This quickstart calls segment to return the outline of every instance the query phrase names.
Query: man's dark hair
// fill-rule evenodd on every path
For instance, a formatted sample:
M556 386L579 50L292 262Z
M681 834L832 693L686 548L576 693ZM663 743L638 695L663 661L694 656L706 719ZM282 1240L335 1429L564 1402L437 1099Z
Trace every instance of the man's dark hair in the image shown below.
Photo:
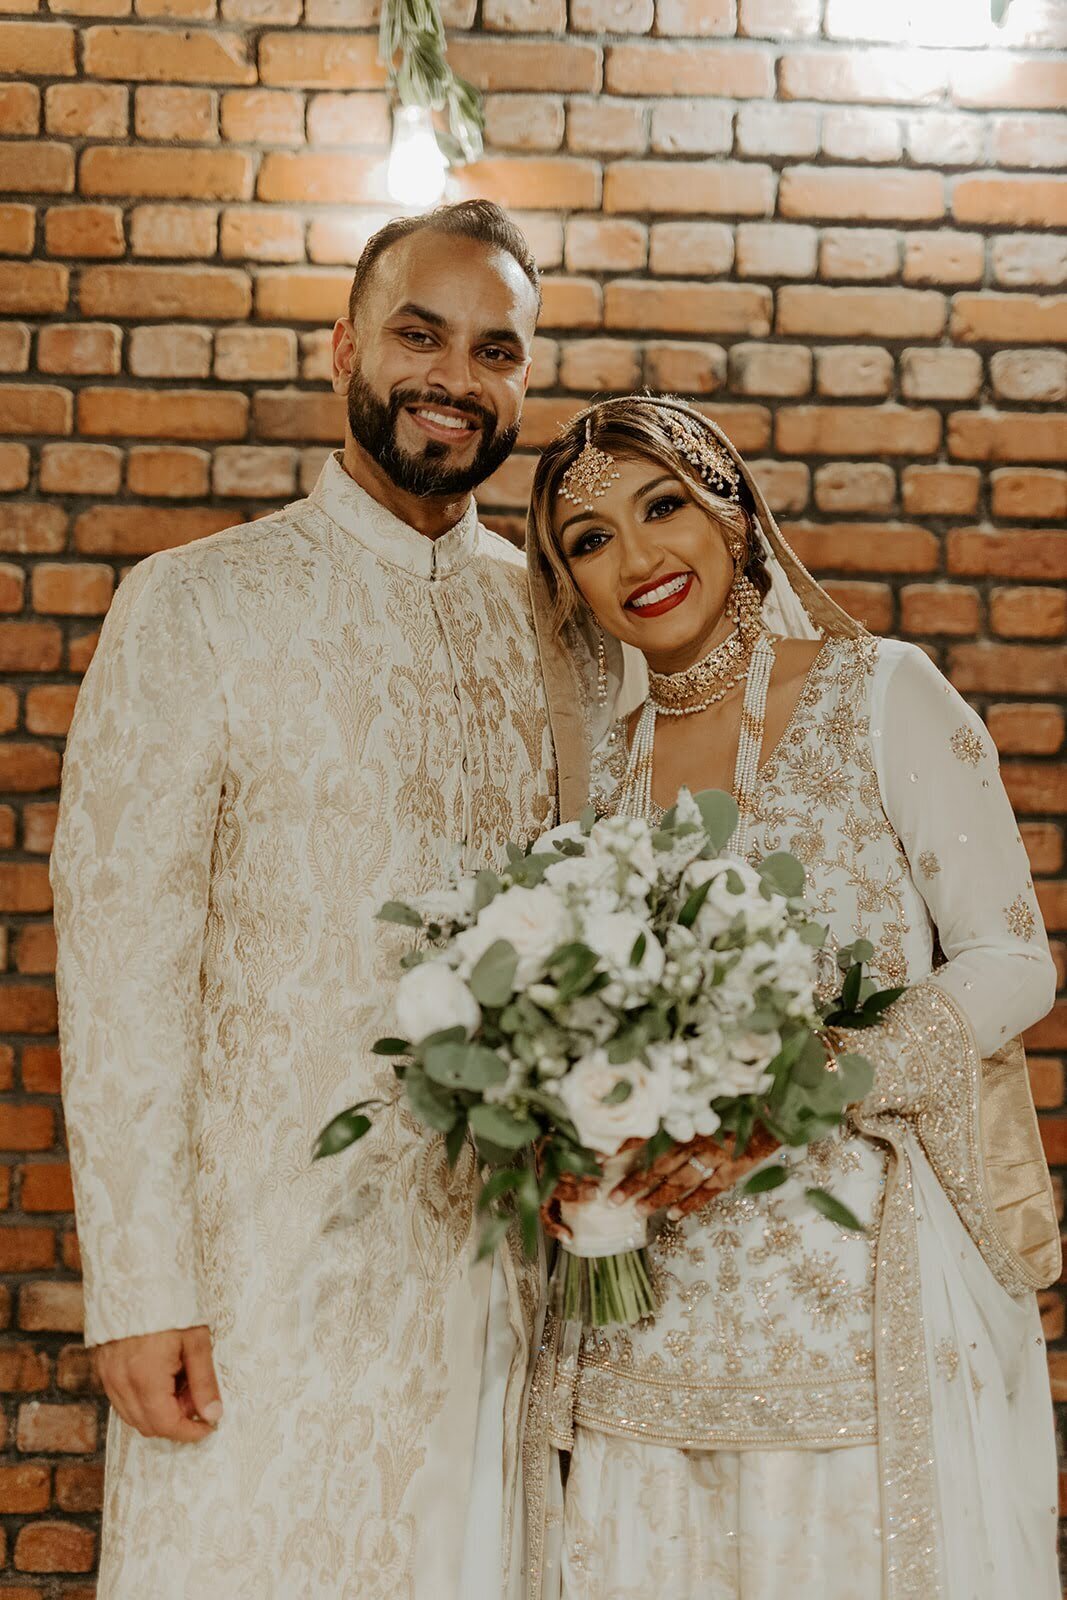
M349 298L348 315L352 319L378 260L396 242L428 229L443 235L471 239L499 249L512 256L522 269L537 293L539 312L541 305L540 273L524 235L501 207L486 199L474 199L438 208L425 214L395 219L384 226L369 239L356 265Z

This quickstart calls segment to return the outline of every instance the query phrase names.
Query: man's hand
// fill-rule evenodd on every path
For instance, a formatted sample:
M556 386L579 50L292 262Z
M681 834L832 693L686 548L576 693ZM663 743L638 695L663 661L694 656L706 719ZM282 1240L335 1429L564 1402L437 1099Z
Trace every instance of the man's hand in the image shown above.
M686 1144L673 1147L649 1166L630 1173L612 1192L612 1200L636 1199L645 1213L666 1209L672 1221L704 1207L719 1194L737 1184L778 1147L778 1142L762 1128L754 1129L743 1158L733 1158L734 1138L727 1134L722 1142L714 1137L699 1137ZM564 1175L542 1210L542 1224L549 1235L565 1241L571 1232L561 1220L560 1202L579 1202L592 1197L596 1190L595 1178ZM631 1140L621 1149L636 1148L642 1141Z
M222 1415L222 1404L212 1356L211 1336L207 1325L115 1340L101 1345L95 1351L97 1370L110 1402L124 1422L146 1437L169 1439L176 1442L198 1442L211 1434Z

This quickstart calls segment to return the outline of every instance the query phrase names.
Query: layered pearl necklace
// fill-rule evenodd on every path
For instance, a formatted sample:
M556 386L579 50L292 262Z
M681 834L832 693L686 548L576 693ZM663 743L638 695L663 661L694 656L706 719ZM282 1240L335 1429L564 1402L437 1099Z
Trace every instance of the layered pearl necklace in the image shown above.
M734 779L734 796L742 816L731 847L734 854L743 854L747 839L749 812L757 783L764 728L767 692L775 657L769 637L761 632L753 648L737 631L706 657L682 673L667 675L650 673L650 692L641 711L616 808L619 814L652 820L657 810L652 798L653 758L657 715L691 716L718 702L747 675Z

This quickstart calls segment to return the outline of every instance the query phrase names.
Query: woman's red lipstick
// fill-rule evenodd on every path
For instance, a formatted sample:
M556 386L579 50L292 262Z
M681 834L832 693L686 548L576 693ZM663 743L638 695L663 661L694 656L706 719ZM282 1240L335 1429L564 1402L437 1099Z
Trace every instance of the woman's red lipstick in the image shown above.
M625 602L626 608L631 610L633 614L641 618L652 618L659 617L683 602L688 596L694 580L694 574L677 572L657 579L636 589ZM687 580L676 592L655 603L640 607L635 607L633 602L641 596L683 577Z

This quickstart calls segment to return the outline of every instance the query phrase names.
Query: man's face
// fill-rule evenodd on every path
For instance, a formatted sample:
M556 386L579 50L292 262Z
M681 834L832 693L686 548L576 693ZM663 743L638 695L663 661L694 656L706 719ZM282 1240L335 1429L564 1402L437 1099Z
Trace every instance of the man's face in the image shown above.
M423 498L465 495L492 474L514 448L528 376L537 311L536 293L520 266L509 255L478 242L424 231L392 246L377 263L352 323L343 318L334 329L334 387L346 395L351 434L400 490Z

